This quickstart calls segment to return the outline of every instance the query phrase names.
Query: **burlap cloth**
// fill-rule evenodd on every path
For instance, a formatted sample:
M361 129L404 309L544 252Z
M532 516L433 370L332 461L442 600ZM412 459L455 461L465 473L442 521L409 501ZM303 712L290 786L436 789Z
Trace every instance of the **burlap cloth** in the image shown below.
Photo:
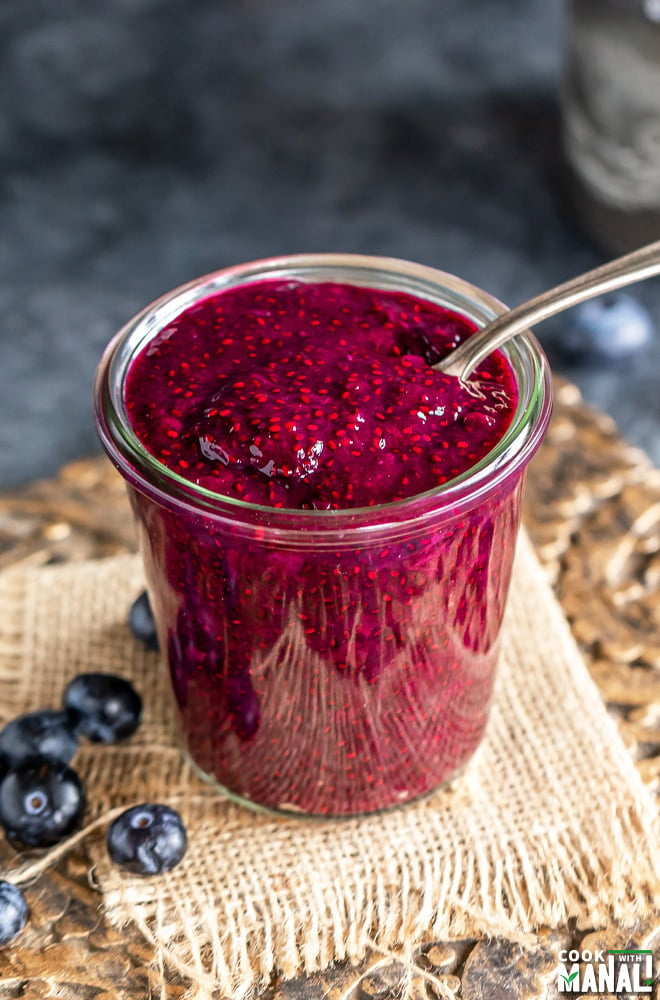
M144 725L129 742L109 749L83 745L73 763L87 782L91 818L121 804L162 800L180 809L188 826L190 846L184 862L169 874L149 879L131 876L108 863L102 836L89 837L94 873L109 920L120 927L133 920L153 945L157 964L174 966L191 980L191 997L240 996L267 982L275 969L287 977L322 969L335 960L363 958L371 946L404 953L425 940L493 934L518 938L540 925L557 925L574 917L579 928L626 924L653 908L660 885L660 845L654 809L579 654L528 540L520 537L495 698L486 738L469 767L453 786L417 803L377 816L339 821L279 820L234 805L196 777L175 746L173 713L164 672L156 654L147 652L131 636L125 623L130 604L143 585L139 559L127 556L50 568L8 570L0 579L0 712L3 721L31 708L58 705L66 680L84 670L112 671L132 678L145 699Z

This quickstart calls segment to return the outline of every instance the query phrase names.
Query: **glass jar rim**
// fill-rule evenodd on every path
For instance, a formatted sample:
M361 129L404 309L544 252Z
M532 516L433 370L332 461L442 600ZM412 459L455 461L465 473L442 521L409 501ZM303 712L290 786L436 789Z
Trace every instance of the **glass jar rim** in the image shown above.
M164 507L265 529L269 532L326 533L358 527L384 529L390 525L424 521L439 510L464 511L480 503L506 479L527 463L542 441L550 417L552 394L550 368L541 346L530 331L516 337L502 349L515 372L518 390L518 404L506 433L482 459L460 475L439 486L404 499L364 507L329 510L304 510L270 507L219 494L191 482L163 464L142 444L130 425L124 401L125 378L132 359L161 330L192 305L229 288L261 280L274 279L342 282L403 291L461 312L480 326L507 310L499 300L470 283L447 272L396 258L353 254L309 253L267 258L227 267L196 278L162 295L131 319L107 345L97 369L93 395L97 429L105 450L126 481Z

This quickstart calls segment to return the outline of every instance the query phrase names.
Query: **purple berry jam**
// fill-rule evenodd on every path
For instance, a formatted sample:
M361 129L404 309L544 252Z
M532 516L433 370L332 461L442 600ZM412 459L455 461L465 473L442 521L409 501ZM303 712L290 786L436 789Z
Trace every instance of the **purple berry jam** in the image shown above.
M196 302L159 331L130 361L123 398L136 436L161 463L191 482L224 496L275 509L271 521L212 514L203 504L161 503L134 481L129 490L136 516L161 647L166 653L186 746L197 766L233 794L271 808L334 816L368 812L418 798L454 775L478 747L486 722L519 516L523 472L519 466L476 502L428 502L423 516L411 517L407 505L375 506L415 497L469 470L493 448L508 428L517 402L517 379L502 353L492 354L476 373L477 391L432 370L431 365L476 328L468 318L411 294L343 284L267 280L233 287ZM369 525L347 526L346 518L357 508L375 507ZM277 518L287 511L300 522L296 530L277 531Z
M481 391L470 394L458 379L433 371L430 367L477 328L462 315L405 293L338 284L265 281L230 289L198 303L171 322L131 364L125 396L135 432L144 445L169 468L198 485L227 496L272 507L323 510L368 506L406 498L436 487L466 471L490 451L509 425L517 398L514 377L501 352L489 357L477 374Z

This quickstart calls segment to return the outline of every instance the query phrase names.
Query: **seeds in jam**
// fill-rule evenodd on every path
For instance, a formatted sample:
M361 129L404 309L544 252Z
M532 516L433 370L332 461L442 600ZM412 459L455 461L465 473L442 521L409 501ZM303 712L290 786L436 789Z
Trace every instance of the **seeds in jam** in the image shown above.
M475 375L478 391L468 391L458 379L434 371L431 366L474 331L475 325L463 315L405 293L332 283L306 283L265 281L225 290L198 303L171 322L131 364L125 398L135 432L146 447L169 468L194 483L223 495L267 506L319 510L361 507L403 499L436 487L466 471L489 452L506 431L516 405L516 388L512 371L501 353L490 356Z

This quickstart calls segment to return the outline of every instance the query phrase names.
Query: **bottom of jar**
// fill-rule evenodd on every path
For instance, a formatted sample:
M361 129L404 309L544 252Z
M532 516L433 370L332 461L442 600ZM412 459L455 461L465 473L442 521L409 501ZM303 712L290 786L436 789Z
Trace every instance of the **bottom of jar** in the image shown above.
M471 767L479 748L477 747L466 761L454 772L439 784L421 795L367 811L339 813L315 813L306 811L293 805L285 804L276 807L259 803L233 791L220 783L214 776L206 772L200 767L186 750L182 748L182 754L197 776L235 804L247 808L256 813L281 819L286 818L307 819L317 821L333 821L353 819L379 815L422 802L441 791L452 789L461 781L467 770Z

